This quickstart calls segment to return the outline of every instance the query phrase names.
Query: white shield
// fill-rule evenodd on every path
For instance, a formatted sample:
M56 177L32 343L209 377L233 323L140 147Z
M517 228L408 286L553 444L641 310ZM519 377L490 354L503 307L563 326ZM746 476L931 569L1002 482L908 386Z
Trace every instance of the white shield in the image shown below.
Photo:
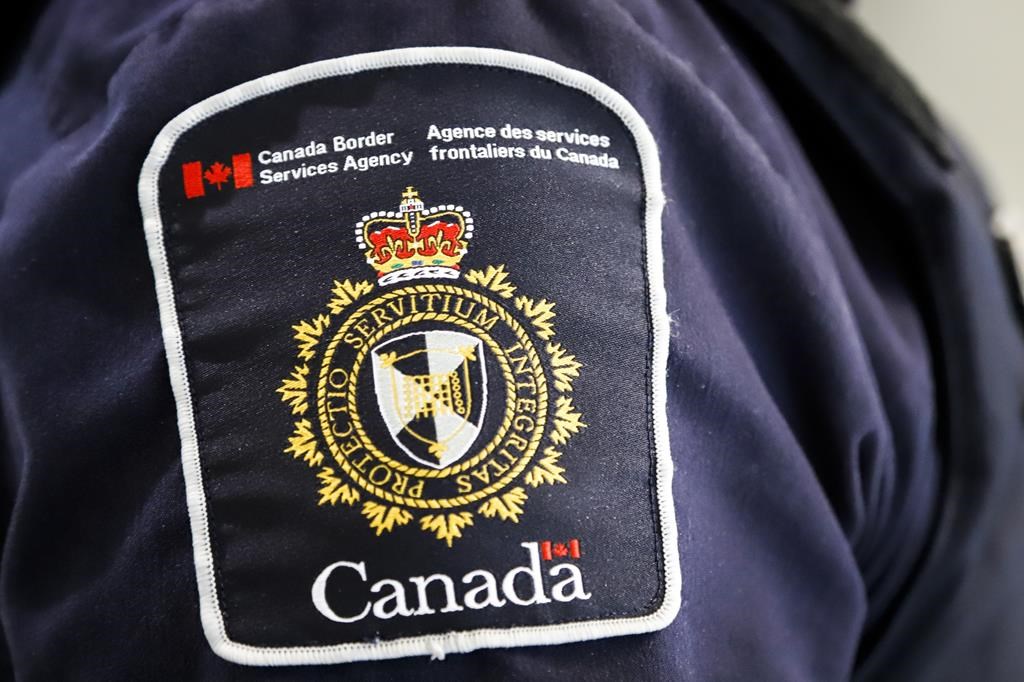
M385 341L372 349L373 376L378 408L395 444L417 463L436 469L442 469L458 461L469 451L480 432L486 405L486 376L482 342L474 336L454 331L427 331L413 333Z

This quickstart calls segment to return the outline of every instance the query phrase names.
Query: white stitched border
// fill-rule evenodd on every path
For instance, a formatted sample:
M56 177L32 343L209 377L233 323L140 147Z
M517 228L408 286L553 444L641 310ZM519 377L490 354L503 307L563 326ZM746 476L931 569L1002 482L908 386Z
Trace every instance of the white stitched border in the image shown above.
M324 664L473 651L477 649L557 644L654 631L668 626L680 607L681 585L676 526L671 484L672 468L666 413L666 381L669 329L662 269L661 215L664 204L656 142L640 115L623 96L589 75L537 57L503 50L471 47L421 47L374 52L314 62L245 82L196 104L171 120L155 139L139 178L139 196L158 302L182 444L182 460L193 543L203 629L215 653L232 662L261 666ZM431 64L457 64L496 67L538 75L588 94L616 114L632 134L639 152L646 199L645 233L653 335L652 391L657 504L663 555L664 599L656 611L645 616L573 622L551 625L477 629L380 641L297 647L259 647L232 641L227 637L217 591L198 444L181 331L177 318L160 214L158 185L159 173L180 135L210 116L266 94L311 81L370 70Z

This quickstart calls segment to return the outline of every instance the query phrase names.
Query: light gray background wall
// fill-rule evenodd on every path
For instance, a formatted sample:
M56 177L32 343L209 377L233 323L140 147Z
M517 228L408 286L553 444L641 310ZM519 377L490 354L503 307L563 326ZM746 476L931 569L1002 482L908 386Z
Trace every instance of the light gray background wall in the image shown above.
M933 103L940 115L969 145L986 173L996 199L1008 208L1015 230L1024 228L1021 211L1024 206L1024 0L857 0L853 13L910 74Z

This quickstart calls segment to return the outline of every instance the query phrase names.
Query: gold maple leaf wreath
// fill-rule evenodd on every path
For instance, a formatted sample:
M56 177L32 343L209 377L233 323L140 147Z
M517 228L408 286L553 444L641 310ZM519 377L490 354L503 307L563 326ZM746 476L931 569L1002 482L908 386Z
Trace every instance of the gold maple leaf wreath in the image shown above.
M374 285L368 281L353 281L334 282L327 308L329 312L299 322L292 327L296 344L296 364L277 390L281 400L288 405L295 420L284 452L315 470L319 485L317 505L357 505L361 500L360 490L346 482L332 467L324 465L325 458L319 447L313 425L306 415L311 405L316 403L313 386L309 380L310 362L315 358L316 350L332 320L374 290ZM518 295L503 264L466 272L465 280L511 302L520 313L530 321L537 336L542 340L557 394L549 439L553 443L538 453L536 461L523 477L524 483L534 489L542 485L566 484L565 468L559 464L562 453L557 447L564 447L571 437L587 426L572 402L573 383L579 376L582 364L560 344L554 342L555 302ZM451 547L454 540L462 537L464 528L473 525L474 515L471 510L423 515L417 519L420 527ZM524 487L517 486L486 499L475 511L486 517L517 524L529 495ZM414 521L414 515L404 507L387 505L373 500L362 501L360 510L378 536Z

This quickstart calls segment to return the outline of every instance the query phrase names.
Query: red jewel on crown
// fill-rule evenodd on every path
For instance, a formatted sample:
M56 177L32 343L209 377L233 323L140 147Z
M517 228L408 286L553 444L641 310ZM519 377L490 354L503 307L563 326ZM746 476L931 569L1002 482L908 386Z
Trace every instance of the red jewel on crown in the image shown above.
M378 272L378 282L381 286L422 278L441 278L454 279L459 276L459 264L467 250L473 229L472 215L461 206L443 205L425 209L418 192L411 185L403 192L398 211L374 212L363 217L355 226L356 240L367 261Z

